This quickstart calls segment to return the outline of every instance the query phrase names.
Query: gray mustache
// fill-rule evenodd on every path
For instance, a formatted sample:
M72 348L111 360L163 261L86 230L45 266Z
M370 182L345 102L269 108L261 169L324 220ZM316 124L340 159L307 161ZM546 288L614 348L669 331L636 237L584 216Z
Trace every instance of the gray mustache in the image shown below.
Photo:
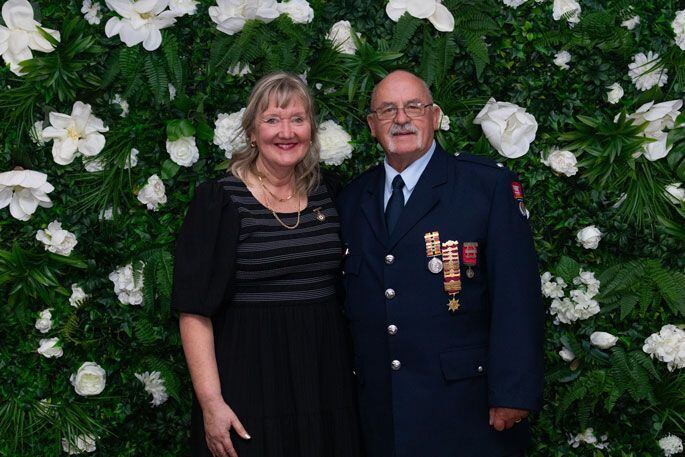
M409 123L401 124L393 123L389 131L390 134L392 135L408 133L416 133L418 132L417 128L408 122Z

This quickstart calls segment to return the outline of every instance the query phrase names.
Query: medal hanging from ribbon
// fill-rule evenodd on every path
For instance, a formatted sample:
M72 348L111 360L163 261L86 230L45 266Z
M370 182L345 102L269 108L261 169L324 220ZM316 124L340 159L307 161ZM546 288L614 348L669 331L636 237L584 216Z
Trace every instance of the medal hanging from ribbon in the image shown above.
M441 272L443 268L443 262L437 257L441 255L441 245L439 236L439 232L435 231L433 232L429 232L424 235L425 244L427 257L430 259L428 263L428 268L431 273L437 274Z
M459 259L459 242L450 240L442 244L443 273L444 279L444 290L451 298L448 303L448 307L450 311L455 312L459 309L460 305L458 300L455 295L461 291L461 279Z
M473 278L475 275L473 268L477 266L478 250L478 242L462 242L462 260L464 265L467 266L466 273L467 278Z

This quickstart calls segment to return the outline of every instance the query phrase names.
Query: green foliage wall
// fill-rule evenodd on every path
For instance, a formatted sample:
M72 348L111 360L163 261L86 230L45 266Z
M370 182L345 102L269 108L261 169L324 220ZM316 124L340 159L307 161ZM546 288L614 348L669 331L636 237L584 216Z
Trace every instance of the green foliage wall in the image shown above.
M602 311L586 320L557 324L549 316L546 335L547 377L544 408L535 420L530 456L663 456L656 441L671 433L685 438L685 373L650 358L641 350L646 338L666 324L684 324L685 307L685 206L670 202L663 190L668 183L685 182L685 147L682 114L667 136L672 148L667 157L654 161L632 156L645 145L644 128L624 118L645 103L683 99L685 88L685 52L675 45L671 22L682 5L668 0L581 1L580 22L573 27L553 19L553 2L529 0L515 9L495 0L443 0L455 19L454 32L438 32L429 22L405 15L395 24L385 13L385 1L347 0L312 0L313 22L295 25L285 14L268 24L249 20L240 32L230 36L219 31L207 12L216 2L200 0L195 14L182 16L162 32L162 45L152 52L105 36L105 22L115 14L101 2L99 25L84 21L80 1L33 1L34 16L43 27L61 31L52 53L33 52L34 59L24 63L24 77L0 67L0 173L20 167L45 173L53 187L51 208L39 207L28 221L14 219L5 207L0 216L0 456L63 454L61 439L89 432L97 436L97 456L186 455L191 387L182 354L176 316L169 312L173 242L196 184L225 172L228 160L212 140L216 115L241 110L257 78L276 69L304 74L317 99L319 121L334 120L352 136L353 154L335 170L348 180L382 159L382 153L365 126L370 90L388 71L404 67L425 78L451 125L436 136L448 151L466 151L491 157L521 174L542 269L571 284L581 269L594 272L601 283L596 299ZM31 126L53 112L70 113L75 101L87 102L108 128L100 172L86 173L79 158L67 166L54 163L51 142L41 145L31 140ZM510 160L498 154L473 121L490 97L524 107L539 123L535 140L525 156ZM668 74L667 84L640 92L631 81L627 69L634 54L656 52ZM135 280L144 281L142 306L121 304L107 275L123 265L146 265ZM107 373L104 392L88 397L77 395L69 379L85 361L97 362ZM56 219L79 240L70 256L47 252L35 234ZM360 36L355 55L340 54L325 38L332 24L347 19ZM168 157L165 141L194 134L200 158L192 167L180 167ZM149 210L135 198L153 173L163 180L168 201L156 211ZM578 159L578 172L572 176L559 175L541 161L555 147L572 151ZM135 373L159 371L170 399L154 408ZM601 449L584 442L573 448L567 441L589 427L608 438L609 448ZM593 224L604 233L597 249L585 249L576 242L576 232ZM59 337L64 356L49 359L37 353L40 338ZM605 351L589 344L593 331L604 331L620 337L616 346ZM43 335L34 326L41 310L52 308L52 330ZM617 104L607 103L607 86L618 81L626 92ZM78 308L69 304L72 284L78 284L89 296ZM554 64L555 54L565 49L572 55L568 70ZM250 73L239 77L226 71L238 64L249 64ZM637 14L642 21L631 31L620 23ZM564 346L575 354L573 362L564 362L557 353ZM137 166L125 168L132 147L139 150ZM116 94L129 103L127 115L113 100ZM111 221L98 216L110 207L114 215Z

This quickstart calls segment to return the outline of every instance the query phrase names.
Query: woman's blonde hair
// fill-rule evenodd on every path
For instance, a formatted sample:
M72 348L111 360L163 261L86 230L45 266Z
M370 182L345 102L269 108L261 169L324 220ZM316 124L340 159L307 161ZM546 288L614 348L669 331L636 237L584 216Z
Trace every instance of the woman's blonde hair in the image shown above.
M256 160L259 154L257 147L251 143L250 139L256 130L257 117L266 110L271 102L275 103L278 108L285 108L290 104L294 97L298 97L303 104L311 127L311 143L305 156L295 167L295 192L306 195L318 186L320 177L319 166L319 159L320 147L315 116L314 100L306 84L296 75L285 72L275 72L262 77L256 84L251 93L242 120L242 129L246 142L245 146L233 154L230 168L230 172L244 180L248 171L256 175Z

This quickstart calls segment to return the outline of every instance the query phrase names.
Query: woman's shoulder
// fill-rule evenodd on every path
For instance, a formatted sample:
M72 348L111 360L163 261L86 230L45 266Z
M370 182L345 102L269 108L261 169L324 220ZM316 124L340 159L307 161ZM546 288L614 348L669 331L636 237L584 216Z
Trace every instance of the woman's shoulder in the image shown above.
M332 171L322 169L320 175L320 182L325 185L330 195L335 199L339 194L342 188L342 184L340 176L336 173Z

